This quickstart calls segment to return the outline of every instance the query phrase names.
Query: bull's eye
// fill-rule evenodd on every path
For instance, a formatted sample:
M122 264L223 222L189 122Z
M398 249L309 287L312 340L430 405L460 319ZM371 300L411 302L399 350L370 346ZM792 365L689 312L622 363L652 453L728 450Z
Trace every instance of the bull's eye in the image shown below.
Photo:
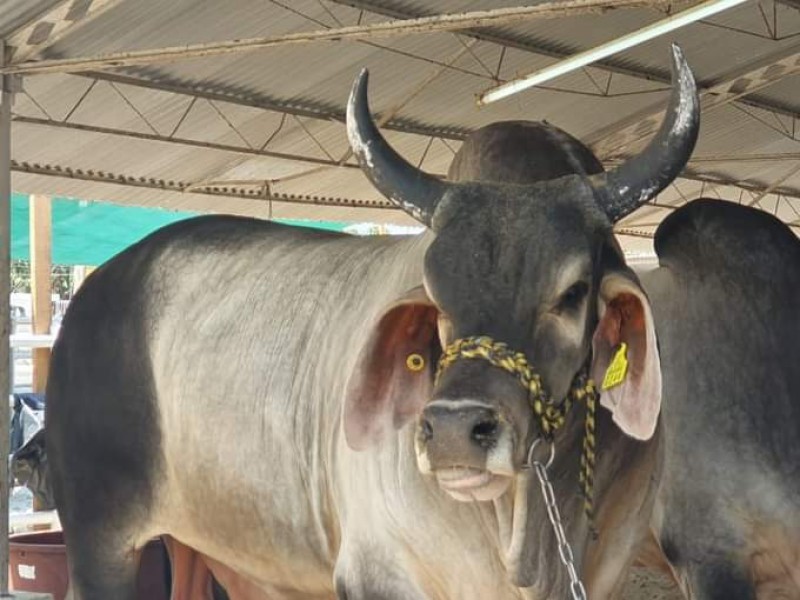
M557 307L559 311L565 311L577 309L588 293L589 287L587 283L582 281L579 281L572 285L563 293L559 299Z

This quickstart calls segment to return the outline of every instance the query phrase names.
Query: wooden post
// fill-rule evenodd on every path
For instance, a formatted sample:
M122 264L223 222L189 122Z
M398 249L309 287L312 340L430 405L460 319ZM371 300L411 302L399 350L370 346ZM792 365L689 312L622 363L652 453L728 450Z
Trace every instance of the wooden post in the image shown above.
M30 243L31 265L32 317L32 333L37 334L49 334L52 317L51 252L51 232L52 228L51 217L51 200L49 196L35 194L30 196ZM49 369L50 348L34 348L32 352L33 359L32 382L32 390L36 393L44 393Z

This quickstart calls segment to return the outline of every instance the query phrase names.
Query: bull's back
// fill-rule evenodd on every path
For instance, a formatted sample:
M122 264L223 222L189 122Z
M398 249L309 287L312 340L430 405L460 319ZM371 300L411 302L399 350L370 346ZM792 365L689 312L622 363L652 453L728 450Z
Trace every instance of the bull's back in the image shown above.
M653 276L665 283L647 288L652 293L664 369L679 369L684 376L665 378L665 417L680 419L681 429L714 425L719 434L703 436L707 443L714 440L734 449L742 445L758 448L761 454L752 458L784 466L800 464L800 447L796 442L800 433L800 380L792 375L800 361L800 322L796 314L800 292L800 241L783 223L765 212L727 202L706 200L696 201L665 220L655 239L662 269ZM668 397L671 391L683 399L677 403ZM675 432L676 437L687 441L691 436Z

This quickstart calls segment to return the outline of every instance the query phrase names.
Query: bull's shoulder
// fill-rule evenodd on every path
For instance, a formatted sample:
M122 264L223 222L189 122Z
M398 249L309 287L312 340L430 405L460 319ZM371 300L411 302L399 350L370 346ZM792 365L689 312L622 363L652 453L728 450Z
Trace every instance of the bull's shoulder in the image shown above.
M771 281L780 280L800 288L800 242L787 225L764 211L720 200L698 199L676 210L663 221L656 232L654 242L660 263L676 272L691 273L745 273L752 282L758 279Z
M343 236L339 233L287 225L254 218L226 215L207 215L190 218L170 224L151 233L107 261L98 271L98 275L110 272L125 273L138 276L169 255L172 262L185 260L189 256L207 256L225 255L247 250L257 245L261 251L268 247Z
M222 215L206 215L175 222L153 232L108 260L89 276L74 297L68 314L70 322L76 320L81 313L93 321L100 307L113 306L118 311L125 307L147 304L166 289L176 289L202 280L217 281L234 267L245 270L255 265L268 264L263 257L270 252L280 254L296 245L316 244L318 240L350 236L327 231L291 226L253 218Z

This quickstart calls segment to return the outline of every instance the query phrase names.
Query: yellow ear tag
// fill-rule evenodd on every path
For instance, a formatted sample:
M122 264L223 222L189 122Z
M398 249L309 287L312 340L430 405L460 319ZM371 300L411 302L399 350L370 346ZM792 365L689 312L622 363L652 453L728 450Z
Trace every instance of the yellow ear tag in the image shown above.
M407 356L406 365L409 371L416 372L422 371L425 367L425 359L421 355L416 353L413 353Z
M626 355L627 349L627 344L623 342L620 345L608 367L602 382L601 389L604 391L619 385L623 382L626 376L628 368L628 363Z

